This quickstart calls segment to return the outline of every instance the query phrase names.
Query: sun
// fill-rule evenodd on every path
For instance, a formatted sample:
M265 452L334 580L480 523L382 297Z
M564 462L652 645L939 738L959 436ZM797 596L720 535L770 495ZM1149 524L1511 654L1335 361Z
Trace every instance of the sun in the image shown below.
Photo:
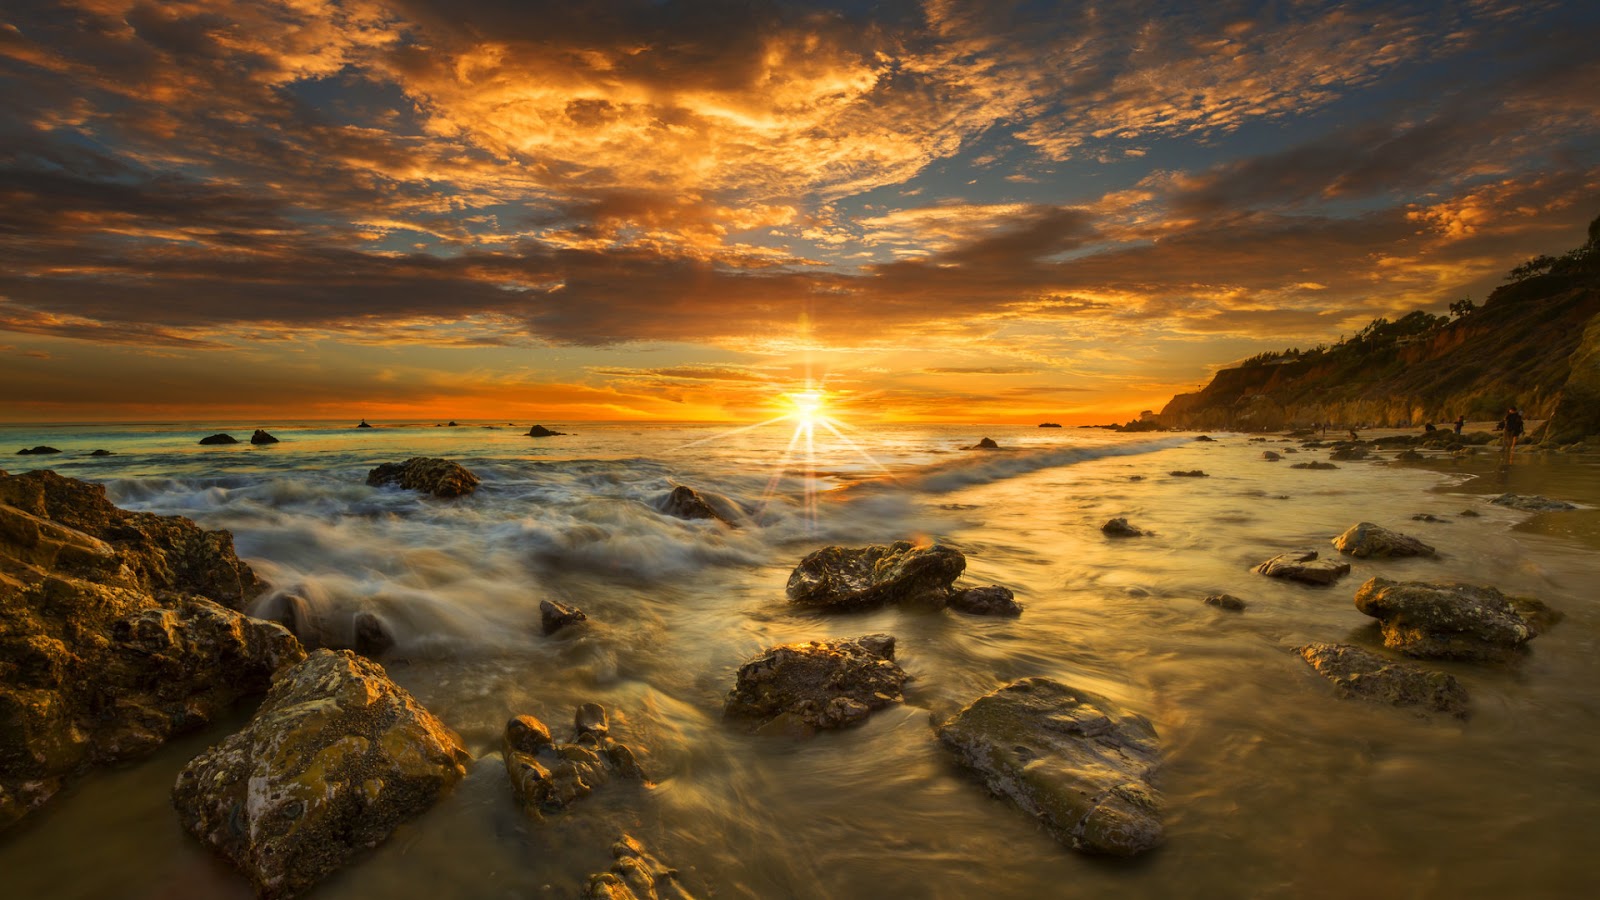
M808 426L812 425L823 418L823 410L825 405L824 394L821 390L810 389L802 391L794 392L783 395L795 409L794 417L801 423Z

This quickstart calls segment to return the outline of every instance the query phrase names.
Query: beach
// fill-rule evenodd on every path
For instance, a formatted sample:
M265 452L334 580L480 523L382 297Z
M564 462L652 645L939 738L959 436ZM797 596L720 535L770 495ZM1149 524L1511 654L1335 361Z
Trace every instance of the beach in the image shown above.
M1591 601L1600 530L1600 458L1590 454L1424 452L1422 461L1398 462L1394 448L1323 471L1290 468L1330 454L1281 435L1138 433L1008 426L897 426L799 435L792 422L739 431L726 426L545 423L567 434L531 439L526 423L377 423L369 430L318 422L269 427L281 444L199 447L202 425L0 427L0 447L60 447L60 455L9 457L7 472L43 468L104 484L113 503L231 531L239 554L269 586L249 611L277 619L294 596L335 639L348 639L356 613L376 614L394 643L376 657L392 677L460 736L473 757L465 781L436 806L315 889L321 898L569 897L610 864L609 843L626 830L672 864L696 897L874 897L1573 896L1590 888L1600 777L1591 749L1600 735L1600 618ZM932 728L996 686L1039 675L1103 695L1150 720L1160 737L1166 844L1131 862L1077 855L954 765ZM0 864L19 897L249 898L250 884L181 829L169 796L180 768L248 719L248 703L235 719L177 740L136 764L89 774L0 840ZM1386 650L1351 595L1370 578L1471 582L1541 599L1565 618L1507 663L1425 662L1456 677L1472 698L1465 720L1338 697L1292 650L1315 640ZM753 732L721 715L738 666L767 646L879 632L895 635L906 697L855 727L803 737ZM1026 609L1015 619L896 605L847 615L799 608L784 598L790 571L814 549L901 541L947 544L966 554L965 584L1007 586ZM607 785L562 813L535 820L516 806L498 753L506 719L527 713L564 726L583 702L601 703L649 778ZM1255 575L1252 566L1297 547L1338 559L1330 540L1365 520L1437 546L1438 558L1350 559L1352 572L1326 587ZM416 456L452 458L482 479L474 494L451 501L364 483L371 467ZM723 504L732 523L664 515L663 498L683 484ZM547 637L539 627L543 599L581 607L587 622ZM1567 500L1578 509L1529 513L1489 502L1507 491ZM1149 533L1119 540L1100 531L1115 516ZM1201 602L1222 592L1245 601L1239 612ZM988 436L1001 450L968 450Z

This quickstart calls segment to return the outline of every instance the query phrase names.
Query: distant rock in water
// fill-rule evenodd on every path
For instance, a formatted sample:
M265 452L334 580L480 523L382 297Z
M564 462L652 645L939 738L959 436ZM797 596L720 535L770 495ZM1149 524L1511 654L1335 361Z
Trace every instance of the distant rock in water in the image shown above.
M1366 459L1369 454L1368 450L1363 447L1355 446L1353 447L1341 447L1334 450L1329 454L1329 459L1335 461L1357 461Z
M1159 761L1159 738L1147 719L1123 710L1107 699L1039 676L1016 681L975 701L936 730L941 744L978 775L993 794L1005 798L1044 825L1059 842L1083 852L1131 857L1163 842L1162 799L1150 782Z
M1350 563L1319 559L1316 550L1303 550L1279 555L1253 568L1254 572L1272 577L1319 585L1328 585L1349 572L1351 568Z
M586 614L579 608L549 600L541 600L540 606L542 634L550 635L567 627L587 620Z
M458 427L458 422L452 420L447 423L447 427Z
M1564 501L1554 500L1537 495L1521 495L1513 493L1507 493L1498 496L1491 500L1491 504L1527 511L1560 511L1578 509L1576 505Z
M1197 442L1215 442L1215 439L1207 435L1197 435L1193 440Z
M1177 470L1169 471L1169 475L1173 477L1185 477L1196 478L1209 477L1206 472L1197 469L1185 471Z
M1205 604L1229 611L1241 611L1246 608L1245 602L1239 598L1227 593L1209 595L1202 600Z
M1294 649L1296 653L1319 674L1331 682L1341 698L1358 698L1413 709L1420 714L1435 712L1465 718L1468 714L1468 694L1456 678L1447 673L1428 670L1412 664L1391 661L1358 647L1347 644L1314 642Z
M1022 604L1015 600L1014 594L1010 589L997 585L986 586L954 590L949 594L948 607L957 611L973 615L979 615L1013 617L1020 616L1023 610Z
M1332 545L1342 553L1359 558L1388 558L1392 557L1437 556L1435 548L1419 540L1368 522L1360 522L1332 540Z
M723 710L726 717L753 720L759 725L799 731L836 728L862 721L874 710L903 701L901 690L909 677L894 661L895 638L886 634L871 634L851 640L816 641L771 647L739 668L735 686L728 696Z
M1340 468L1332 463L1317 461L1311 461L1309 462L1297 463L1291 464L1290 468L1294 469L1311 470L1332 470Z
M250 443L254 445L265 445L279 443L279 439L262 429L256 429L250 439Z
M648 852L638 841L625 834L611 848L616 861L608 872L590 875L584 893L585 900L694 900L677 879L678 872Z
M319 650L281 675L247 727L191 760L178 776L172 799L184 827L250 878L261 898L287 898L306 892L357 853L380 844L396 828L428 809L461 779L471 758L457 736L387 677L382 667L347 651Z
M414 457L403 463L383 463L369 472L366 483L371 486L395 484L403 488L428 493L440 498L449 499L472 493L479 484L479 479L469 471L455 462L438 458Z
M1038 427L1043 428L1062 428L1063 426L1058 423L1046 422L1038 425Z
M31 448L26 448L19 450L17 455L44 455L57 454L63 451L53 447L42 445Z
M372 428L372 426L364 419L362 419L356 428Z
M981 450L995 450L1000 449L999 445L995 441L987 437L983 437L978 443L966 449Z
M1112 537L1131 537L1144 536L1146 532L1128 523L1127 518L1117 517L1109 520L1101 528L1102 532Z
M504 761L515 797L525 811L534 815L561 810L609 782L613 775L643 781L645 777L632 749L610 737L607 715L599 704L585 703L579 707L574 717L574 736L570 742L561 743L554 740L548 727L533 715L514 716L506 725L503 742Z
M1385 646L1413 657L1493 661L1507 659L1527 641L1544 632L1562 617L1535 598L1506 596L1493 587L1454 583L1396 582L1374 577L1361 586L1354 597L1357 610L1380 620Z
M551 430L539 424L535 424L530 429L526 436L533 437L539 437L562 436L566 433Z
M240 443L239 441L228 434L224 433L217 433L199 440L198 445L227 445Z
M1261 459L1265 461L1279 461L1283 458L1279 453L1269 450L1262 452Z
M943 545L915 546L905 540L888 545L874 545L859 549L828 547L807 555L793 571L785 589L789 600L798 605L842 610L866 608L889 603L912 602L944 603L954 581L965 570L966 560L961 551Z
M112 451L101 449L96 449L90 453L90 457L105 457L115 455Z
M665 514L686 520L705 519L720 521L725 524L734 525L715 510L699 493L684 485L678 485L660 504L660 509Z
M1395 459L1399 461L1419 461L1425 458L1421 453L1414 449L1407 448L1396 454Z

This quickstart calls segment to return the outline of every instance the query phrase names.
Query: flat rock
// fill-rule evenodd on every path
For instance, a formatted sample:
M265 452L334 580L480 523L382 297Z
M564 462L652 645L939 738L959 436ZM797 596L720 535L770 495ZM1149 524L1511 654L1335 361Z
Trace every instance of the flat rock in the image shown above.
M948 607L959 612L975 615L1000 616L1011 617L1020 616L1023 610L1022 604L1015 600L1014 594L1010 589L997 585L954 590L949 594Z
M388 677L380 666L348 651L317 650L303 662L283 672L247 727L196 757L180 773L172 795L183 826L251 879L260 898L285 898L304 893L359 852L381 843L395 828L428 809L464 776L469 755L456 736Z
M1188 470L1186 471L1174 470L1168 473L1173 477L1189 477L1194 478L1209 477L1207 473L1201 470Z
M1316 550L1306 550L1282 554L1256 566L1251 570L1259 574L1317 585L1328 585L1349 572L1351 568L1350 564L1340 561L1319 559Z
M894 662L894 638L886 634L870 634L851 640L814 641L772 647L739 667L735 686L726 699L724 711L726 717L755 720L758 726L774 724L800 730L835 728L859 722L873 711L903 700L902 689L909 676Z
M505 764L515 797L522 808L533 815L558 811L587 796L616 776L644 781L644 775L632 749L610 737L608 718L600 704L586 703L579 707L574 716L573 738L565 743L554 740L548 727L532 715L517 716L507 723L503 745Z
M1296 469L1315 470L1332 470L1340 468L1334 464L1318 461L1310 461L1308 462L1291 464L1290 468Z
M268 445L280 442L277 438L266 431L262 429L256 429L249 440L252 445Z
M1161 797L1149 782L1159 760L1159 743L1155 730L1145 718L1118 708L1110 700L1037 676L1016 681L981 698L937 728L939 740L963 765L977 774L994 794L1006 799L1043 824L1062 844L1090 853L1131 857L1162 843Z
M541 624L542 631L545 635L549 635L569 626L587 620L586 614L580 609L576 607L550 600L542 600L540 604Z
M1128 523L1127 519L1123 517L1117 517L1109 520L1101 528L1102 532L1112 537L1132 537L1143 536L1147 533L1139 528Z
M1425 557L1437 556L1435 548L1417 539L1368 522L1360 522L1332 540L1332 545L1342 553L1358 558Z
M240 443L239 441L228 434L224 433L217 433L198 440L198 445L227 445Z
M827 547L807 555L793 571L786 586L787 599L798 605L838 610L867 608L888 603L913 602L944 603L954 581L965 570L966 560L961 551L943 545L917 546L907 541L898 541L888 545L873 545L862 548Z
M1396 582L1374 577L1360 587L1354 597L1356 609L1380 621L1385 646L1412 657L1494 661L1508 659L1526 642L1551 627L1561 616L1535 598L1506 596L1493 587L1456 583Z
M1314 642L1294 649L1296 653L1319 674L1330 681L1341 698L1357 698L1413 709L1420 714L1435 712L1466 719L1469 709L1467 692L1453 675L1422 668L1413 664L1391 661L1354 645Z
M420 491L444 499L449 499L472 493L479 484L479 479L469 471L455 462L438 458L413 457L402 463L383 463L369 472L366 481L369 486L397 485L405 489Z
M1222 593L1205 596L1203 603L1229 611L1241 611L1246 608L1246 602L1230 594Z
M590 876L583 895L587 900L695 900L684 888L678 878L678 872L647 851L641 843L625 834L612 846L612 853L616 861L608 872Z
M1537 495L1521 495L1513 493L1507 493L1498 496L1491 500L1491 504L1527 511L1557 511L1578 509L1576 505L1564 501L1554 500Z

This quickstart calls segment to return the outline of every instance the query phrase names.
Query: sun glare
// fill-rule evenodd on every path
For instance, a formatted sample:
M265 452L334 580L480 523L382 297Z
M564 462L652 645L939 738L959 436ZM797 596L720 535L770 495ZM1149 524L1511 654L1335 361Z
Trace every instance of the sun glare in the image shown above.
M796 411L795 415L801 422L808 425L813 424L821 418L824 405L824 396L821 390L810 389L784 395Z

